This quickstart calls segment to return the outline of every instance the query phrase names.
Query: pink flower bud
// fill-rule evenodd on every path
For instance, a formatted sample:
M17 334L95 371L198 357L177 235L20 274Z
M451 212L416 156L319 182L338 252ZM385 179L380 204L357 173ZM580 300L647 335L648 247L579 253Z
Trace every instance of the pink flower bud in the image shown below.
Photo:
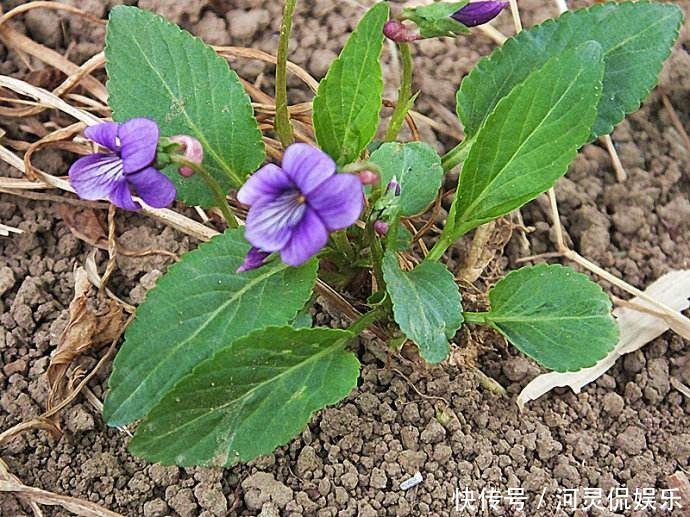
M360 181L364 185L376 185L379 183L380 179L377 173L369 170L363 170L358 173Z
M178 135L170 137L170 141L174 142L180 145L180 150L184 154L184 158L190 162L200 165L202 163L204 154L202 145L197 139L188 135ZM191 168L182 166L179 170L179 173L183 176L187 177L191 176L195 173Z
M389 224L381 220L376 220L374 223L374 229L376 233L382 236L386 235L389 229Z
M385 36L389 39L397 43L410 42L422 39L421 35L411 29L399 20L389 20L384 25L383 31Z

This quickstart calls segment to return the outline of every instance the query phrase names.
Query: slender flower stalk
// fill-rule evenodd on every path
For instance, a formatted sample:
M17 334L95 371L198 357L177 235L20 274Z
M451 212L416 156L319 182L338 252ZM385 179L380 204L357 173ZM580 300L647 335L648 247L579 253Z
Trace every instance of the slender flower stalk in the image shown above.
M226 194L217 181L202 165L187 160L184 156L178 155L171 155L172 162L178 165L180 169L187 168L200 175L211 191L216 201L216 205L222 213L229 227L234 228L238 228L239 224L227 201Z
M358 219L363 207L363 194L362 185L357 174L337 173L335 162L324 152L308 144L296 143L286 149L281 166L268 164L252 175L238 192L238 201L250 206L246 222L245 238L258 250L265 253L279 253L283 262L291 266L299 266L308 260L327 244L329 233L349 227Z
M452 18L461 23L467 27L472 27L484 24L496 17L504 8L508 6L508 2L490 0L488 1L483 1L471 2L451 15Z
M83 132L86 137L108 150L83 157L74 162L68 171L70 182L80 198L89 200L108 199L116 206L128 210L135 211L141 208L140 204L133 199L131 189L134 188L143 201L154 208L167 207L174 201L176 194L175 186L165 175L153 166L155 160L160 133L158 126L154 121L146 118L134 118L124 123L106 122L89 127Z
M287 92L287 59L289 40L292 28L292 24L294 12L296 5L296 0L286 0L284 7L280 35L277 57L276 74L276 104L275 129L283 147L286 147L294 142L293 128L290 119L288 107Z
M394 141L401 129L406 115L411 108L414 101L412 90L413 63L409 44L405 43L398 43L398 48L400 53L402 64L400 87L398 93L398 97L394 111L392 115L389 127L384 138L385 141Z

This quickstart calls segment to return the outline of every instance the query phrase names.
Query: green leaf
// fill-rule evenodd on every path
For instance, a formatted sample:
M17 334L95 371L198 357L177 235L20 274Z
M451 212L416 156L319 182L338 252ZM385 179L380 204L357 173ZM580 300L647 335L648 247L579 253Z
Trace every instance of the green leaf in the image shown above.
M153 13L132 7L116 6L110 13L105 50L107 62L109 100L115 121L123 121L135 117L150 117L159 124L163 136L189 134L201 142L205 151L204 165L224 190L241 186L246 176L253 171L264 161L265 153L261 135L250 102L235 72L230 69L226 61L200 40ZM183 178L172 165L164 171L176 185L179 198L190 205L214 206L214 198L201 177Z
M518 349L545 367L558 371L574 371L592 366L610 352L618 341L618 327L611 314L611 302L599 285L593 282L585 275L563 266L542 264L531 267L525 267L510 273L497 283L489 294L491 311L482 315L489 324L503 334Z
M173 266L148 295L146 301L138 307L135 321L127 329L125 341L116 358L109 382L110 391L105 401L104 416L109 425L122 425L143 417L178 380L191 371L194 366L234 340L266 326L288 324L309 299L316 279L317 261L312 260L300 268L291 268L277 261L255 270L242 273L235 273L249 249L241 230L229 230L182 257L181 261Z
M403 8L402 14L404 19L412 20L417 26L421 35L425 38L442 37L444 36L453 37L459 34L470 32L468 28L463 24L452 18L450 16L466 5L468 0L457 2L436 2L425 6Z
M596 106L600 95L603 70L600 45L592 41L550 60L502 99L476 136L463 166L457 191L444 232L451 241L479 225L499 217L533 199L553 185L556 180L564 174L579 148L586 143L596 112Z
M129 446L131 452L150 461L164 464L222 466L228 467L240 461L247 462L261 455L269 454L278 446L286 443L301 432L315 411L340 401L356 387L360 365L355 355L344 350L344 345L354 335L347 331L323 328L298 330L287 327L271 327L256 332L222 348L211 358L198 365L191 374L182 379L142 422Z
M447 357L449 352L448 340L452 338L463 323L462 302L459 290L452 275L445 265L434 262L424 262L409 272L403 272L400 268L395 252L387 251L383 261L383 271L387 289L393 303L394 317L402 332L419 347L422 358L431 363L438 363Z
M370 156L370 161L379 166L381 173L381 183L385 185L395 177L401 186L399 204L402 216L412 216L424 212L434 200L441 186L443 175L441 160L437 152L429 145L423 142L398 143L394 142L383 144Z
M596 40L602 47L605 66L603 89L596 119L589 140L609 133L627 114L636 110L655 85L664 60L668 57L672 46L676 40L683 17L681 9L677 5L645 2L633 2L617 3L611 2L564 14L556 20L550 20L538 26L520 33L477 64L471 73L463 79L457 98L458 113L469 136L476 134L484 121L501 99L507 95L534 70L542 66L549 59L590 40Z
M365 147L372 141L378 127L383 91L383 83L381 67L379 60L383 46L383 26L388 18L389 10L387 2L380 2L370 9L364 16L347 42L339 57L333 62L326 76L321 82L316 96L313 102L313 120L315 133L319 146L341 166L356 160Z

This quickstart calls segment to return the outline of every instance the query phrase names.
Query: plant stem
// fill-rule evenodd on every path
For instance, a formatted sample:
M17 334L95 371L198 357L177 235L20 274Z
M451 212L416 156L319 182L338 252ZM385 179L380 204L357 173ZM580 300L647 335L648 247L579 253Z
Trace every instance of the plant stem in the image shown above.
M447 236L442 234L439 239L432 248L424 260L431 261L437 261L441 258L444 253L453 242Z
M216 201L217 206L221 211L229 227L234 228L238 228L239 224L226 199L226 195L220 185L210 173L202 166L178 156L171 156L172 162L180 166L188 167L201 176L213 194Z
M356 335L358 335L364 330L375 322L383 316L385 312L382 308L378 307L363 315L358 319L352 323L348 330L352 332Z
M445 173L449 171L458 165L462 164L468 155L471 145L472 139L465 139L445 154L442 158L442 166Z
M397 102L387 131L384 140L387 142L394 141L402 127L406 115L412 104L412 83L413 63L409 44L405 43L397 43L401 57L402 64L401 79Z
M296 4L296 0L286 0L283 13L277 57L276 74L275 94L276 102L275 127L276 132L284 148L288 146L294 142L293 128L291 124L288 108L287 91L287 59L289 40L292 27L293 16Z
M369 241L374 277L376 279L377 289L385 289L385 281L383 276L382 265L384 251L380 241L377 237L374 229L373 222L370 220L367 224L367 236Z
M463 312L464 320L465 323L484 324L485 326L488 322L487 316L491 313L485 312Z
M332 233L331 236L337 250L346 257L347 260L351 261L355 261L355 251L350 242L348 238L346 230L341 230Z

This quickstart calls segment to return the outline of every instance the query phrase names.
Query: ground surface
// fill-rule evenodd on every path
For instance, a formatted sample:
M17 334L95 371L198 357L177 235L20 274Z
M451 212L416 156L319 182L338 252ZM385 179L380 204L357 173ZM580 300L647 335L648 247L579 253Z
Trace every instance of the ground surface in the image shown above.
M128 516L311 515L455 515L453 493L465 490L524 488L528 496L526 515L556 514L559 490L576 487L666 488L665 477L688 465L690 401L669 386L670 376L690 384L690 345L669 333L617 363L609 373L577 395L565 390L549 394L519 412L513 397L539 370L496 337L479 346L478 367L508 388L504 398L482 388L473 370L452 366L412 368L410 361L394 360L390 369L360 346L363 363L361 385L346 401L317 415L300 437L271 455L247 465L224 470L165 468L136 459L126 452L127 435L105 426L98 412L81 397L63 413L64 436L57 442L39 430L23 434L0 451L13 473L29 485L93 501ZM617 184L607 152L596 145L587 146L557 188L564 223L576 250L641 288L670 269L689 268L690 256L690 156L660 100L666 93L686 126L690 128L690 57L686 49L690 33L685 29L662 76L661 86L638 113L629 117L612 135L630 179ZM28 201L0 193L0 220L25 231L23 235L0 239L0 430L39 414L46 406L47 386L44 375L50 353L66 320L66 310L72 295L72 268L83 261L90 248L73 236L57 212L55 202ZM254 45L275 52L280 2L249 0L196 2L140 0L137 5L158 11L214 44ZM464 40L426 42L416 47L416 62L421 71L414 84L424 92L417 105L420 111L442 118L438 105L450 108L460 76L495 45L480 33ZM331 0L300 1L292 59L320 78L360 14L354 3ZM102 48L103 30L73 17L37 10L11 23L19 30L80 62ZM131 249L162 248L179 254L197 245L195 241L140 216L119 216L120 243ZM111 286L129 302L138 303L171 261L164 256L121 259ZM552 250L546 205L538 200L523 211L527 223L538 228L530 237L533 253ZM0 73L33 78L23 61L0 45ZM526 26L556 13L552 6L531 0L521 3ZM60 154L45 152L37 164L49 172L63 174L69 164ZM0 495L0 516L30 515L14 497ZM257 62L237 62L237 71L249 80L270 70ZM82 0L73 4L101 16L113 1ZM520 247L512 241L496 267L513 269ZM403 493L397 485L419 469L425 480L416 488ZM107 372L90 384L102 399ZM510 35L510 17L505 13L497 26ZM16 134L17 121L0 120L0 126ZM492 515L513 515L515 511L505 504ZM317 322L337 322L337 316L318 314ZM307 97L297 88L291 94L295 102ZM439 146L448 142L424 131ZM469 338L463 333L457 339L460 348ZM24 2L2 2L7 9ZM47 508L46 515L67 515ZM11 174L3 163L0 173Z

